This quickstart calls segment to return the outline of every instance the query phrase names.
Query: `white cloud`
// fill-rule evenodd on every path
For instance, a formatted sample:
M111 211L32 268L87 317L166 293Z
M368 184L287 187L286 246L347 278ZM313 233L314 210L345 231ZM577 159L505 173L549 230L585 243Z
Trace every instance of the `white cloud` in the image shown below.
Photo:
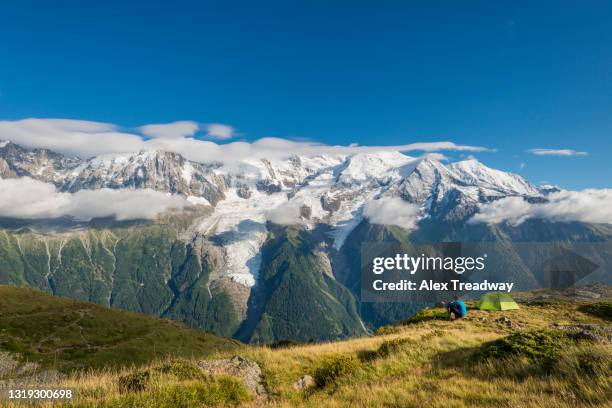
M70 216L80 220L89 220L93 218L114 216L117 220L140 219L151 219L161 212L172 209L181 209L190 205L184 198L147 189L133 190L124 189L120 190L109 189L89 190L81 190L75 193L59 193L53 185L25 177L17 179L0 179L0 214L5 217L30 219L53 218L64 216Z
M484 223L495 224L507 221L513 225L519 225L527 219L526 216L529 213L531 205L521 197L507 197L481 206L478 213L473 216L469 221L469 223Z
M368 218L369 222L373 224L392 225L398 226L410 230L416 228L419 218L419 208L415 205L404 201L400 198L394 197L387 197L376 200L371 200L365 204L363 212L364 217Z
M162 124L150 124L139 127L138 130L144 135L151 138L177 138L192 137L199 130L199 126L196 122L190 121L177 121L172 123Z
M505 221L514 226L522 224L525 220L537 218L560 222L566 222L577 221L593 223L612 223L612 207L610 203L612 199L612 189L589 189L581 191L563 191L552 193L547 196L548 202L542 203L530 203L519 197L507 197L481 206L480 211L470 219L469 223L477 223L481 222L495 224Z
M143 146L143 138L138 135L120 132L115 125L105 123L75 120L53 119L25 119L17 121L0 121L0 139L8 140L32 148L46 148L72 156L89 157L105 153L122 153L141 150Z
M217 123L212 123L207 125L206 126L207 136L214 138L223 140L232 138L235 133L235 129L231 126L223 124Z
M581 151L577 151L570 149L554 149L535 148L527 151L535 155L544 156L587 156L588 152Z
M432 160L439 161L448 161L449 159L448 157L441 153L437 153L433 152L435 153L427 153L420 157L421 158L428 158Z
M445 151L460 151L477 152L494 150L479 146L461 145L446 141L384 146L333 146L313 142L293 141L285 139L269 137L263 138L251 143L240 141L222 144L190 137L156 137L147 140L143 135L121 131L117 126L105 123L74 120L52 119L26 119L15 121L0 121L0 140L8 140L32 148L47 148L62 153L86 158L103 154L116 154L158 149L176 152L191 160L201 162L220 162L229 163L247 159L267 158L272 159L283 159L295 155L311 156L323 154L341 154L346 155L387 151L423 151L428 152ZM167 135L170 124L160 133L158 128L155 134L159 135L163 134Z
M303 204L298 201L290 201L281 204L275 208L271 210L266 213L266 219L271 222L281 225L290 225L301 224L303 221L301 217L301 208Z
M520 162L522 163L519 163L519 167L521 170L525 168L526 164L524 162Z

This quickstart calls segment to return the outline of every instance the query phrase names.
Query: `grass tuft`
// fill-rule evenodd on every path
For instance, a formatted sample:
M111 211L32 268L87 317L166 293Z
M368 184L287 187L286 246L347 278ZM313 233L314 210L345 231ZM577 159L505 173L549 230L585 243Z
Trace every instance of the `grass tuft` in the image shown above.
M383 358L395 353L399 351L407 344L412 341L408 338L396 338L398 339L385 340L378 348L376 353L378 358Z
M326 358L318 367L315 371L313 376L315 383L318 388L323 388L332 385L337 385L340 379L353 373L359 368L360 362L353 354L349 355L338 355Z
M118 382L119 390L121 394L132 393L137 393L145 391L149 386L151 374L149 370L142 370L124 375L119 377Z
M203 379L207 377L198 366L192 362L184 359L175 359L167 362L156 368L156 371L166 374L170 374L176 377L180 380Z

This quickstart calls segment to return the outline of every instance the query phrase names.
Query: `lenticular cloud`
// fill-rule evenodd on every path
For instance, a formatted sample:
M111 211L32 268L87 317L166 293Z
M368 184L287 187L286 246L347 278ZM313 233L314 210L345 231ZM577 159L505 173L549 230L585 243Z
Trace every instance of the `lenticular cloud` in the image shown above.
M300 142L274 137L267 137L251 142L237 141L222 144L196 138L197 131L206 131L206 137L222 140L235 136L235 130L229 125L209 124L203 127L193 121L181 121L172 123L144 125L132 131L123 129L113 124L78 120L56 119L40 119L32 118L15 121L0 121L0 140L9 140L29 148L47 148L63 154L85 158L106 154L116 154L136 152L143 150L164 150L178 153L190 160L198 162L215 162L228 163L241 161L247 159L285 159L294 155L310 156L324 154L346 154L367 153L383 151L422 151L431 152L444 150L465 151L473 152L492 150L484 147L460 145L447 141L409 144L394 146L333 146L312 142Z

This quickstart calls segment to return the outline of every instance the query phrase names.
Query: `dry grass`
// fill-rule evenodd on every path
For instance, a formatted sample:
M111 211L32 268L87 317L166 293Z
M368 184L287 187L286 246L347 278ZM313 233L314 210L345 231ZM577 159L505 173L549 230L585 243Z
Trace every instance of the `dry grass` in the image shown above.
M389 334L321 344L303 345L277 349L244 346L239 355L256 361L261 365L270 399L265 405L275 407L424 407L557 407L612 406L612 369L612 346L589 344L566 350L558 374L517 376L511 375L524 369L522 359L513 359L474 365L468 357L482 344L502 337L516 330L526 330L550 327L552 322L563 324L592 323L607 325L606 321L579 311L568 313L567 309L549 306L524 306L521 310L504 312L470 311L471 320L448 321L433 320L396 328ZM135 368L118 371L108 370L77 373L67 378L58 386L75 388L77 396L73 406L124 406L118 387L119 376L132 372ZM349 376L339 378L334 387L297 391L292 384L303 374L313 374L316 368L324 359L336 355L353 355L360 359L359 367ZM577 372L579 353L589 353L603 360L603 370L590 377ZM170 375L152 376L151 392L191 384ZM390 354L381 356L376 353L382 342L404 338L406 340ZM512 319L512 328L496 321L501 315ZM231 352L214 354L210 359L230 357ZM153 369L163 363L158 362L138 369ZM246 406L256 406L262 402L253 401L242 404Z

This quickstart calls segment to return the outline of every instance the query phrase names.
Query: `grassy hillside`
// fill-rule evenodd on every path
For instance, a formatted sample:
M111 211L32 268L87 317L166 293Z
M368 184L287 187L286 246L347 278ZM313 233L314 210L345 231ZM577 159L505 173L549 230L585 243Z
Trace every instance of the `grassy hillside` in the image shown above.
M172 318L183 322L192 327L209 331L229 337L238 329L239 318L233 305L225 292L218 290L208 291L210 265L194 253L192 245L178 238L185 226L186 221L177 216L169 220L161 219L154 223L106 227L94 227L65 233L47 234L0 229L0 284L5 284L38 289L52 294L95 303L121 309Z
M543 291L515 295L521 302L521 310L489 312L470 309L467 319L451 322L442 318L445 314L443 309L427 309L400 325L381 328L376 335L343 341L278 348L246 346L240 350L222 351L208 358L225 358L237 354L260 364L268 397L266 406L279 407L430 407L567 407L610 406L612 402L612 364L610 287L597 299L589 299L589 291L576 291L556 296ZM75 388L77 397L72 406L97 407L158 407L217 406L261 406L263 401L248 397L240 384L225 377L202 377L197 371L198 358L170 362L161 360L136 369L96 371L71 375L53 385ZM315 385L306 389L295 389L294 382L306 374L314 376ZM142 391L120 389L128 380L142 387Z
M219 351L235 350L240 347L240 343L205 332L191 329L180 323L125 311L115 310L89 303L51 296L39 291L0 285L0 350L18 355L20 359L37 363L44 368L54 368L64 372L80 368L108 368L148 363L153 360L169 356L194 357L203 357Z

